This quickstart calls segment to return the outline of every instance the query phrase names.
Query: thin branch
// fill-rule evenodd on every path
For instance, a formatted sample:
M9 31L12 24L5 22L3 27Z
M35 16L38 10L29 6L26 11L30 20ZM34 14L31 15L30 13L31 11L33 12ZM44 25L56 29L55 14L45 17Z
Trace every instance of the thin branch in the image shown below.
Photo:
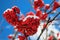
M58 18L53 21L60 21L60 18ZM47 22L47 20L43 20L43 22Z
M50 22L54 21L56 18L60 13L60 12L51 20L50 21Z
M15 40L15 38L18 32L16 31L14 34L13 38L11 39L14 40Z
M36 39L39 40L40 38L40 37L44 31L45 29L46 28L42 29L42 31L38 38ZM49 17L45 27L47 27L48 24L50 19Z
M55 0L54 0L50 3L50 7L54 2Z
M51 10L46 14L49 14L53 12L53 10Z

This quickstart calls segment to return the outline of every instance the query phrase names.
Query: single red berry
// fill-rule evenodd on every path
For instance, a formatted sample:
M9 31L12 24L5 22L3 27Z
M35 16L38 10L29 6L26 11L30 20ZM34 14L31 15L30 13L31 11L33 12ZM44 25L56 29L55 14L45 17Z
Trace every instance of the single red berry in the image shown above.
M25 40L25 36L18 36L19 40Z
M48 4L47 5L46 3L45 8L47 11L50 7L50 5Z
M48 14L46 13L45 12L41 18L41 20L45 20L47 18Z
M37 8L36 15L37 16L41 19L41 18L43 14L42 15L42 11L41 11L38 9Z
M28 15L34 16L34 13L32 12L29 12L25 15L29 16Z
M59 8L59 6L60 6L58 2L55 1L53 6L53 10L57 10L55 9Z
M39 1L34 1L34 9L37 10L38 6L39 8L38 2Z
M14 11L15 12L18 14L20 13L20 9L16 6L13 6L12 8Z
M51 36L53 35L49 36L48 40L53 40L53 36Z
M11 39L13 38L13 35L9 35L8 38Z

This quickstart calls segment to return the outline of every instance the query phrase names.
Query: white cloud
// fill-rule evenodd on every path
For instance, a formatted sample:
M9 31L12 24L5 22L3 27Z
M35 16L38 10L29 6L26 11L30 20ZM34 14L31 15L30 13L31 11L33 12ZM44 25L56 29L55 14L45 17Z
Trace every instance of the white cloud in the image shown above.
M48 28L48 36L51 32L52 31L53 31L56 38L56 34L59 32L55 27L55 25L51 25L55 23L55 22L58 23L55 21L51 23ZM39 26L37 33L32 36L30 36L32 40L36 40L39 35L41 32L42 26ZM46 38L46 29L42 35L40 40L44 40ZM40 24L43 25L43 23ZM44 39L43 38L44 36Z

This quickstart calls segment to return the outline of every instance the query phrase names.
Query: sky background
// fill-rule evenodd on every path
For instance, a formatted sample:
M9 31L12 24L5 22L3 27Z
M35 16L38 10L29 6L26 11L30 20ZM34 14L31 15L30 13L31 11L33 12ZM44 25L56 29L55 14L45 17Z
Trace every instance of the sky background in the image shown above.
M7 36L10 34L12 34L14 30L13 29L12 25L11 25L8 23L7 22L3 17L3 12L7 9L12 7L13 6L18 6L21 12L22 12L25 16L27 12L31 11L35 12L31 5L30 1L28 0L0 0L0 40L9 40ZM51 3L53 1L51 0L44 0L44 3L48 4L46 3ZM60 25L58 28L58 25L55 25L55 28L60 31ZM52 15L49 16L52 17L56 14L52 14ZM60 11L60 7L57 11L59 12ZM57 22L59 24L60 24L58 20ZM59 15L58 19L60 17ZM3 29L3 30L2 31L2 29Z

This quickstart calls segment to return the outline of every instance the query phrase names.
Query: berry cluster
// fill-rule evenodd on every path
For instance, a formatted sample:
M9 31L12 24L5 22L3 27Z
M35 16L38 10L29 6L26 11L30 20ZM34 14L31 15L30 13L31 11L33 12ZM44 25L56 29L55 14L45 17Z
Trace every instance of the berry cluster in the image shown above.
M51 8L51 5L49 4L44 4L43 0L34 0L34 6L33 4L34 8L34 11L35 9L36 13L30 12L27 13L25 17L24 15L18 16L20 14L20 10L17 6L13 6L11 9L7 9L3 14L4 18L8 21L7 22L14 26L14 29L23 34L23 36L20 35L18 36L19 40L28 40L27 37L31 35L34 35L37 31L38 26L40 25L40 21L42 20L46 20L46 19L48 16L48 14L45 10L47 10ZM60 7L60 4L58 2L54 1L53 5L52 10L53 11ZM46 28L46 24L44 22L43 28ZM11 38L9 39L12 39L14 35L12 37L11 35L7 37ZM42 10L39 9L44 8L44 11L43 13ZM49 40L53 39L51 35L50 37L52 39L47 39ZM20 19L20 20L19 21L19 19Z

